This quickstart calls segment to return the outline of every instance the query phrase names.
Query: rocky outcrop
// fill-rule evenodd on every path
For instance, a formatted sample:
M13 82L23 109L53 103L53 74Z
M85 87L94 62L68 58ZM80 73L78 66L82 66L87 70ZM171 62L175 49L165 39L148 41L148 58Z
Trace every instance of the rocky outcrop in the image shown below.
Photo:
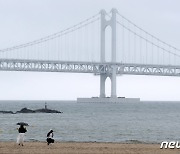
M7 114L14 114L14 112L10 111L0 111L0 113Z
M24 108L20 109L22 110L15 112L18 113L35 113L35 111L30 109Z
M22 108L21 110L14 113L15 112L9 111L0 111L0 113L8 114L12 114L25 113L64 113L57 110L53 110L45 108L34 110L33 110L26 108Z
M37 113L63 113L61 112L56 110L46 109L39 109L34 111Z

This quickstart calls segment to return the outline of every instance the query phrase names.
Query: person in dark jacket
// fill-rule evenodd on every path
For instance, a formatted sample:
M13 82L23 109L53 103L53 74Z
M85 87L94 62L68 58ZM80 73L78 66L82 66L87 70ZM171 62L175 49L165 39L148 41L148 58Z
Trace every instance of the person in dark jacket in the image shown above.
M24 136L27 131L25 127L22 125L20 125L20 127L18 129L19 134L17 138L17 142L18 144L23 146L24 140Z
M54 139L53 138L54 136L52 128L47 134L47 138L46 142L47 140L47 145L51 144L49 143L54 143Z

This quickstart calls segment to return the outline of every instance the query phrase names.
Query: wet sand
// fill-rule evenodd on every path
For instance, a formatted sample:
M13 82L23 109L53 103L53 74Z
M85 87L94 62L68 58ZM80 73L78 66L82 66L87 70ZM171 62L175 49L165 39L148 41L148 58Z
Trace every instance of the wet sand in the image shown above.
M48 146L45 142L25 142L23 147L18 145L14 142L0 142L0 154L175 154L180 153L180 149L160 149L160 144L132 144L112 143L89 143L69 142L57 142L53 144Z

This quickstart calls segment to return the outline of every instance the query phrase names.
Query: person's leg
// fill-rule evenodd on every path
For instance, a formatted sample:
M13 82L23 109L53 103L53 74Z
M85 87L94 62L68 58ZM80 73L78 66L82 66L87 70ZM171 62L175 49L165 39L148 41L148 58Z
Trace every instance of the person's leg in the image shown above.
M52 139L52 143L54 143L54 139Z
M17 139L17 144L20 145L20 134L18 134Z
M50 138L50 143L54 143L54 139Z
M51 144L50 143L50 139L48 137L47 139L47 145Z
M23 134L22 137L22 147L24 143L24 138L25 134Z
M23 146L24 140L24 133L19 134L22 136L20 136L21 142L22 147Z

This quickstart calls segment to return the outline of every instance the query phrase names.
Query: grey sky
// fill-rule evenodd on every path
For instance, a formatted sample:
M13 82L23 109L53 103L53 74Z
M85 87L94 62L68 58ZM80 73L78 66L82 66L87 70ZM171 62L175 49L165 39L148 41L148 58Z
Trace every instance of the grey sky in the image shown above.
M35 0L0 0L0 17L1 21L0 36L0 49L28 42L65 29L97 13L102 9L105 9L108 13L114 6L123 15L138 25L159 38L180 49L179 41L180 39L180 19L179 21L180 12L179 8L180 4L179 0L128 0ZM68 99L66 100L75 99L78 97L84 97L99 96L99 77L91 74L50 73L18 72L0 72L0 94L1 92L0 99L52 99ZM139 97L144 100L180 100L179 90L180 84L180 78L176 77L164 77L142 76L126 76L117 76L117 90L118 96L133 97ZM110 95L110 81L107 79L107 95Z

